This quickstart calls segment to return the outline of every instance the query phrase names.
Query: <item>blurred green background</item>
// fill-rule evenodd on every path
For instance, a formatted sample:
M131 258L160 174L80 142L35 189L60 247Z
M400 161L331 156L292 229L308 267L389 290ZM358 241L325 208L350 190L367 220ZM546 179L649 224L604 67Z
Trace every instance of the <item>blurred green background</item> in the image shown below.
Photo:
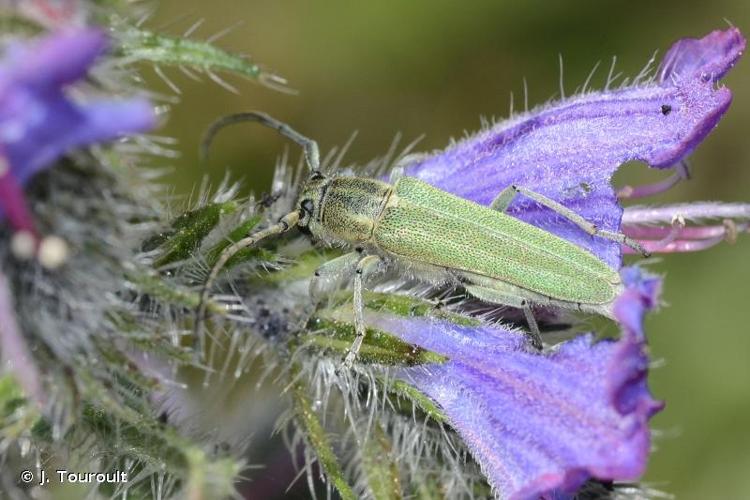
M146 25L173 34L181 34L200 18L206 21L193 36L205 38L239 21L245 22L218 42L221 47L248 54L287 77L299 95L284 95L230 76L226 78L241 91L237 96L211 83L195 83L176 70L166 72L182 91L181 102L173 106L164 133L178 138L181 153L171 177L176 194L188 194L204 174L218 183L228 167L236 178L243 178L257 192L267 191L276 157L286 144L270 131L244 125L223 133L214 146L210 170L197 164L197 145L202 131L216 116L241 110L260 109L286 121L320 142L323 151L345 142L356 129L359 134L346 158L359 164L384 153L398 131L407 143L423 134L418 151L444 147L449 139L480 128L479 116L507 116L511 91L515 94L516 110L523 107L523 77L528 81L530 105L539 104L557 94L559 86L558 54L563 56L566 91L570 93L583 82L597 60L603 64L593 82L600 87L612 55L618 56L618 70L634 76L657 48L661 55L678 37L701 36L730 22L750 34L750 6L746 0L636 2L632 1L505 2L493 1L382 0L373 2L315 1L165 0ZM723 244L704 253L668 256L653 267L666 275L665 308L647 321L653 356L659 365L651 374L653 394L667 401L667 409L652 421L658 433L646 481L655 487L683 498L750 498L750 329L746 320L750 307L750 234L734 245ZM750 201L750 61L744 59L723 82L734 91L735 101L721 124L691 157L694 179L649 202L704 200ZM664 176L633 163L617 173L616 184L645 182ZM155 88L170 94L169 88L154 75L149 75Z

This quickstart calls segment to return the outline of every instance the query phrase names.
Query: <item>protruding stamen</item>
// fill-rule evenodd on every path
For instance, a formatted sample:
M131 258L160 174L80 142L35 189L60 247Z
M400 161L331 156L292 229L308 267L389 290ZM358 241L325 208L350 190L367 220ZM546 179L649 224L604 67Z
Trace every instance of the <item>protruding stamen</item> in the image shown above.
M683 179L682 173L675 172L666 179L651 184L647 184L635 187L631 186L625 186L616 192L619 199L632 199L653 196L669 190Z
M736 243L737 236L738 232L738 226L733 220L729 219L723 219L723 226L725 229L725 240L730 244ZM747 224L744 225L747 226Z
M20 260L28 260L32 259L35 253L37 242L34 234L26 230L22 230L15 232L11 238L11 251L14 257Z
M47 269L55 269L62 265L67 260L69 253L68 246L62 238L55 236L47 236L40 242L37 254L40 263Z
M725 219L721 225L716 225L685 227L685 219L676 219L671 227L637 226L623 226L623 231L631 237L640 242L643 247L650 251L662 253L687 252L704 250L725 241L735 243L738 233L747 232L750 228L750 222L738 223L731 219ZM623 246L623 253L634 253L631 249Z

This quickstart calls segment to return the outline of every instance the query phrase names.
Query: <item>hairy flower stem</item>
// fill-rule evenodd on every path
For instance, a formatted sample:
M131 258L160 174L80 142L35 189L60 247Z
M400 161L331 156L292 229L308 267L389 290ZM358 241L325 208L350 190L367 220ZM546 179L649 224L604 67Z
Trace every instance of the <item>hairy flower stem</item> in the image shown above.
M323 427L309 399L306 386L300 380L294 380L290 388L294 406L295 415L299 423L305 430L305 436L311 446L315 451L318 460L328 477L344 500L355 500L357 497L347 482L345 476ZM301 371L299 366L295 364L290 371L291 378L297 378Z
M6 277L0 271L0 350L4 364L10 368L23 388L26 395L30 398L42 409L46 404L47 398L42 387L41 375L16 320L14 303Z

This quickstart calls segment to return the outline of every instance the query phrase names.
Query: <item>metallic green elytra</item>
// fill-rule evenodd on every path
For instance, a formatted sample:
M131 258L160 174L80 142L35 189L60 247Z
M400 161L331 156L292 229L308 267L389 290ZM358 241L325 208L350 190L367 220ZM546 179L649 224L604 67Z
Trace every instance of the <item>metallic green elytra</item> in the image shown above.
M357 337L344 362L346 366L352 365L365 333L362 290L369 276L394 265L404 274L433 283L462 286L471 294L484 301L521 308L525 312L536 346L541 347L538 328L529 308L533 303L595 313L612 317L612 304L623 288L619 273L591 253L555 235L504 213L514 196L521 193L567 217L589 233L638 247L624 235L599 230L576 214L554 201L520 187L512 186L500 193L491 207L485 207L443 191L415 178L395 177L391 183L369 178L323 175L319 170L317 144L265 114L253 112L230 116L216 123L210 130L206 145L220 127L240 121L258 121L275 129L304 147L311 174L302 187L294 209L277 223L228 247L214 266L204 287L196 321L196 334L200 334L208 292L220 269L232 255L266 237L287 231L296 225L308 231L315 240L324 244L344 244L356 250L322 265L311 281L310 290L313 297L329 293L348 276L354 275L354 313Z

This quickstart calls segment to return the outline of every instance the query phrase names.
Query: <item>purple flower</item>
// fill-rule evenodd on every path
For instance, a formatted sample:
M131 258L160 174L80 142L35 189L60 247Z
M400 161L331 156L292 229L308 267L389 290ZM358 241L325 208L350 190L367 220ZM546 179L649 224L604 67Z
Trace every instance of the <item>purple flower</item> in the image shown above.
M149 103L142 99L125 100L72 98L69 86L87 75L89 68L105 50L107 42L102 31L92 29L63 32L30 42L14 42L8 47L0 64L0 223L6 218L19 237L14 239L14 248L19 256L25 256L39 249L41 261L50 267L59 262L65 253L60 239L46 238L46 251L40 250L40 242L22 188L36 173L51 166L58 159L73 148L114 139L129 133L147 131L155 125L155 115ZM12 293L4 275L0 271L0 348L9 367L15 371L26 391L38 404L43 405L46 400L41 388L41 379L31 360L31 356L15 317Z
M688 39L677 42L666 55L656 79L618 89L585 93L527 113L511 121L498 124L425 159L417 161L406 168L405 173L422 179L437 187L487 206L501 190L514 183L545 195L572 209L602 229L615 231L619 229L622 211L610 182L611 176L623 162L639 159L654 167L665 168L677 164L713 129L730 104L731 94L727 88L717 88L716 83L737 61L745 47L745 40L735 27L725 31L716 31L701 39ZM559 216L527 199L520 197L510 207L511 214L563 237L593 252L613 267L619 267L621 254L620 245L600 238L593 238Z
M449 358L442 364L403 369L399 375L429 396L439 405L484 471L491 485L503 497L518 499L569 496L587 480L635 480L644 472L650 445L648 419L663 406L651 397L646 384L648 363L643 326L644 314L657 306L661 282L633 267L620 270L625 288L612 309L623 331L619 340L594 343L590 334L560 344L550 354L539 354L530 349L525 336L500 327L470 327L454 325L444 321L372 315L368 323ZM603 229L619 232L623 212L610 182L614 171L625 161L640 160L660 169L679 164L715 126L730 104L732 93L716 84L741 56L746 41L735 28L712 33L701 39L681 40L669 50L654 79L618 89L584 93L496 125L429 157L419 159L405 167L405 174L420 178L437 187L487 206L505 188L514 184L539 192L565 205ZM521 196L510 206L510 213L589 250L617 269L622 264L619 244L588 235L567 220ZM646 231L638 225L630 230ZM684 230L676 238L689 236Z
M395 334L404 340L448 357L446 363L401 369L400 377L431 397L439 406L467 445L495 490L502 498L521 499L573 493L589 478L604 480L634 480L644 473L650 446L648 419L664 406L652 398L646 386L648 360L645 354L642 326L643 314L657 303L660 280L642 275L638 269L623 270L623 278L629 287L614 309L624 327L620 340L594 343L592 335L585 335L564 343L548 355L537 354L530 346L525 335L499 327L486 326L476 327L458 326L445 321L387 316L382 314L368 315L368 323Z
M155 126L155 115L149 103L142 99L115 100L107 98L97 99L72 99L67 87L86 76L89 68L108 45L105 36L100 30L90 29L56 34L31 42L16 42L8 48L0 65L0 219L7 216L12 227L36 235L32 220L26 206L21 188L34 174L50 166L61 156L73 148L114 139L130 133L146 131Z

